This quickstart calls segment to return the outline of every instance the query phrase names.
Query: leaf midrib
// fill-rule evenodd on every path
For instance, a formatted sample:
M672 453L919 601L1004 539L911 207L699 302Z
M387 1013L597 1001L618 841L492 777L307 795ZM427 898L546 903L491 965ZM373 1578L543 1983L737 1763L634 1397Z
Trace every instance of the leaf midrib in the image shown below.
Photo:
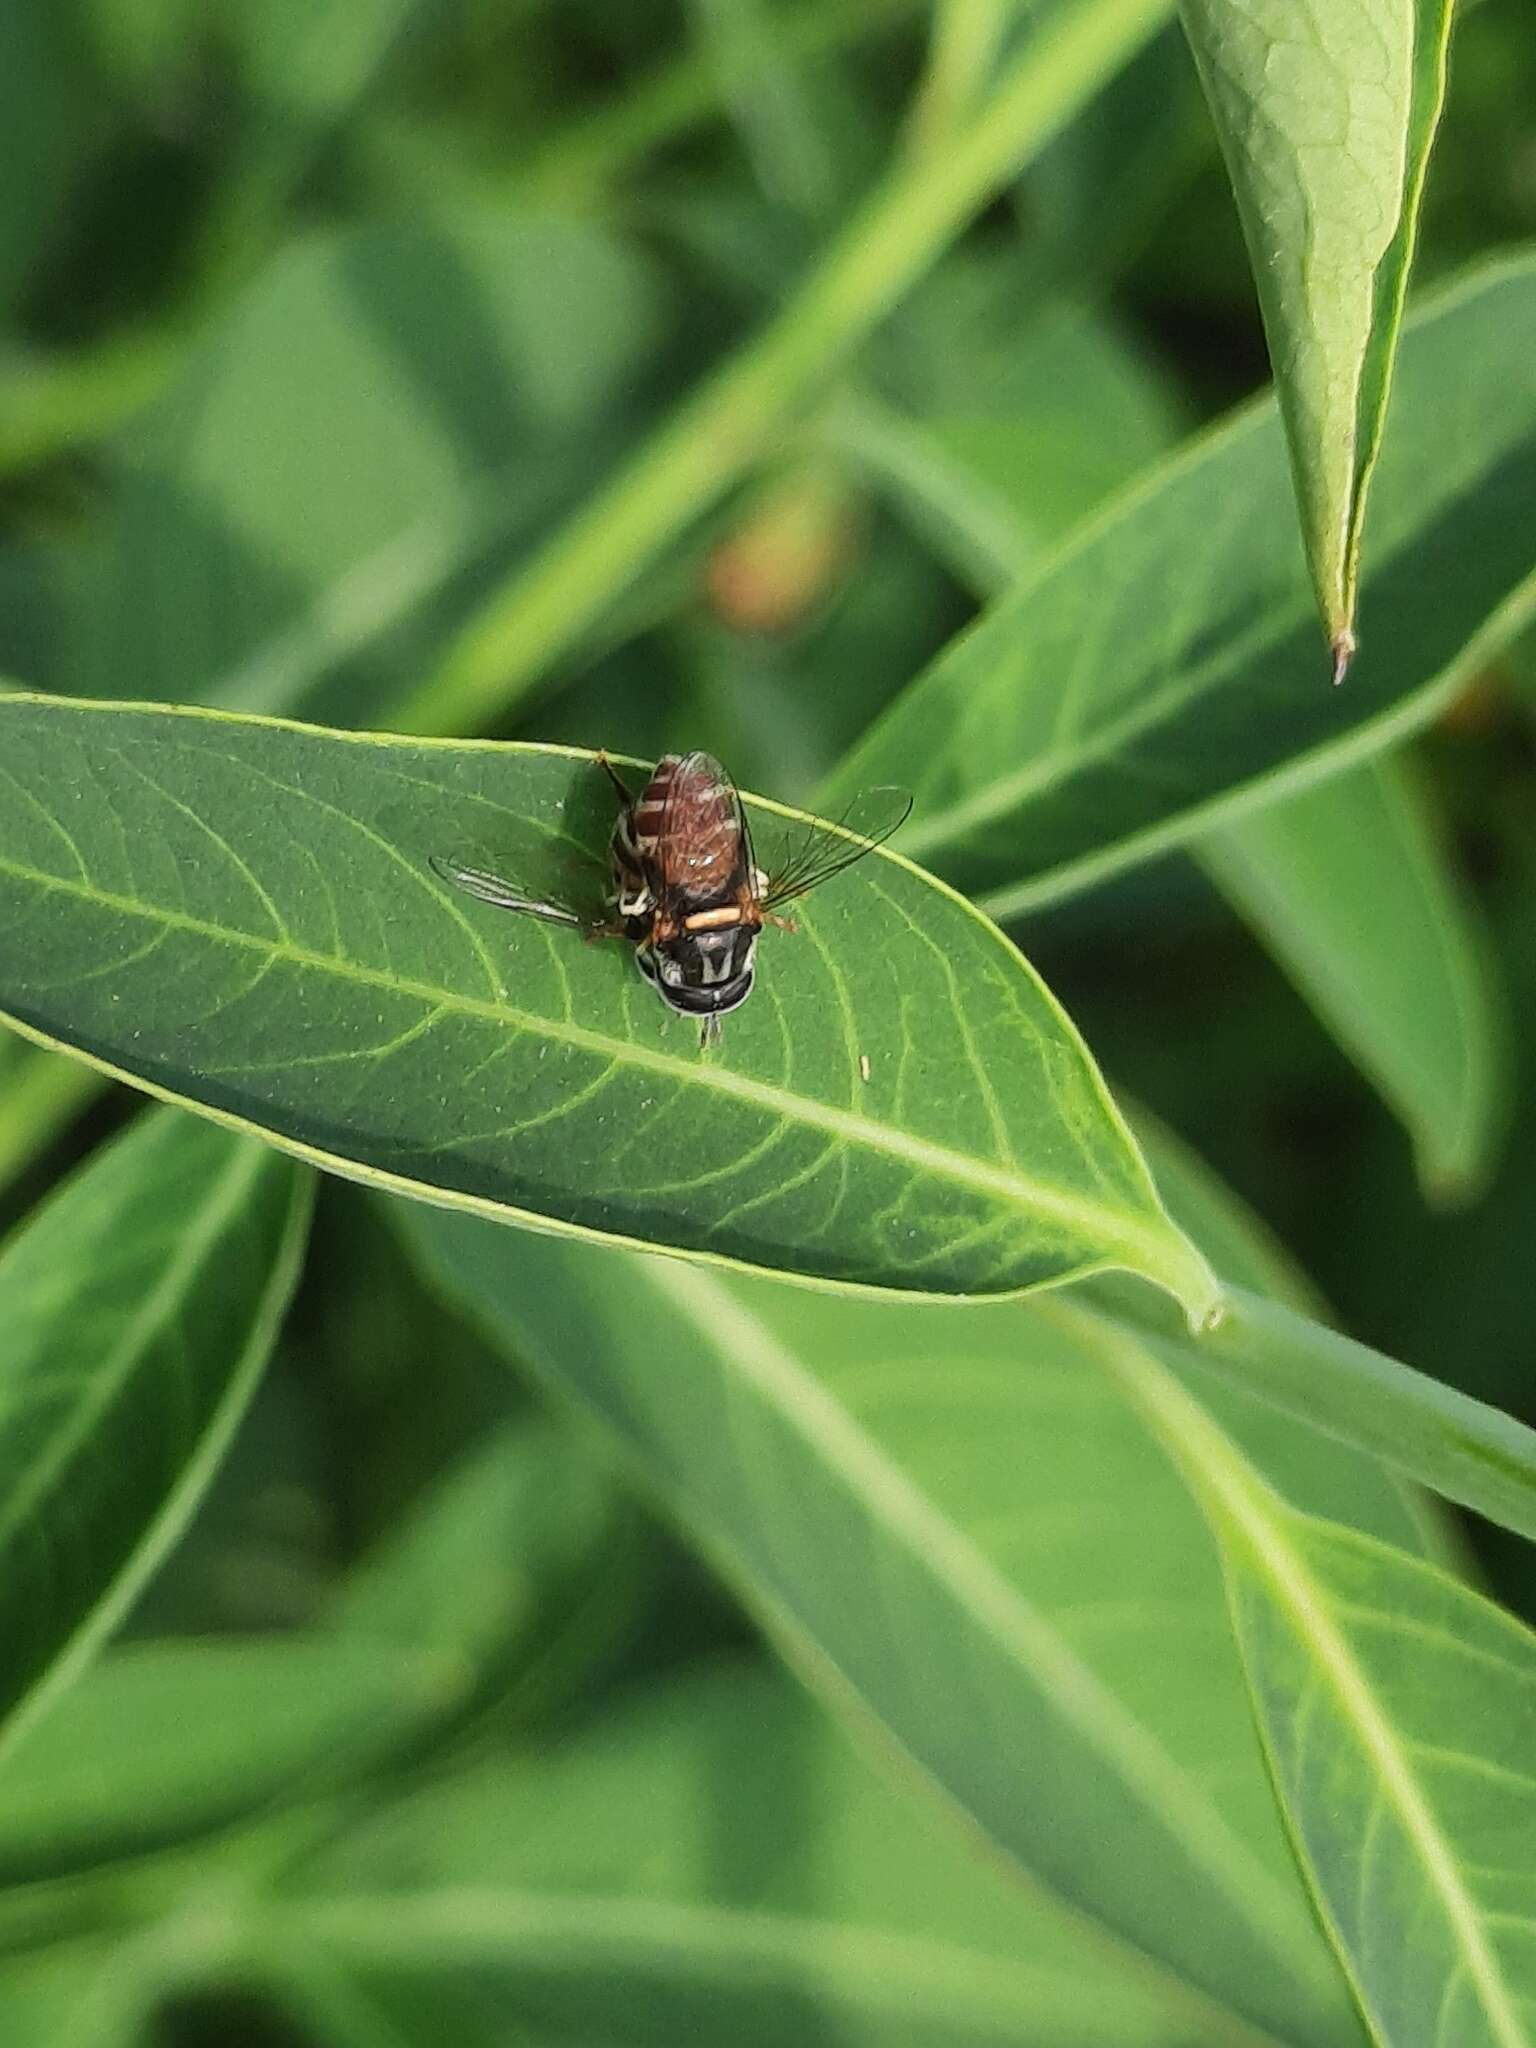
M1117 1250L1159 1274L1178 1262L1178 1241L1170 1226L1160 1231L1066 1191L858 1115L700 1061L689 1062L658 1048L644 1047L578 1024L516 1009L504 1001L474 997L295 945L292 940L264 937L106 890L85 879L62 877L0 857L0 872L24 883L71 896L119 914L253 952L344 981L413 998L442 1011L500 1024L513 1030L554 1040L710 1093L726 1095L981 1192L1004 1199L1024 1211L1050 1218L1103 1246L1106 1260Z
M179 1244L101 1366L85 1369L81 1376L92 1383L88 1400L73 1405L31 1463L22 1480L0 1508L0 1556L4 1555L17 1530L32 1517L40 1500L50 1494L103 1413L117 1397L137 1363L162 1336L197 1272L244 1202L247 1184L261 1165L261 1155L236 1146L233 1157L225 1162L199 1205L192 1228L179 1234Z
M1332 1621L1327 1598L1245 1474L1216 1477L1233 1520L1302 1638L1312 1642L1319 1664L1343 1714L1374 1763L1383 1792L1388 1796L1432 1891L1438 1894L1459 1942L1461 1960L1494 2037L1506 2048L1530 2048L1530 2037L1510 2003L1502 1971L1484 1935L1479 1910L1460 1879L1452 1851L1397 1739L1346 1641Z
M504 1945L515 1955L532 1949L545 1965L588 1970L593 1947L660 1970L672 1967L698 1980L742 1982L743 1966L807 1965L824 1981L839 1981L855 1996L865 1991L908 2012L914 1999L951 2013L959 2002L987 2020L1016 2020L1034 2010L1041 1972L950 1940L851 1922L829 1922L755 1906L718 1906L689 1901L652 1902L621 1895L559 1896L519 1887L453 1886L422 1894L305 1898L302 1906L304 1935L384 1962L397 1953L401 1933L414 1934L420 1961L481 1958ZM1273 2038L1220 2009L1234 2048L1279 2048ZM1202 1994L1179 1985L1169 1996L1203 2006ZM587 1939L585 1949L573 1955L560 1945L564 1935Z
M1286 1938L1306 1923L1274 1879L1161 1745L1060 1636L1054 1626L875 1442L861 1425L725 1282L697 1268L658 1264L646 1267L643 1278L699 1329L731 1373L744 1374L772 1410L784 1418L897 1548L940 1581L997 1643L1035 1675L1042 1691L1087 1737L1232 1901L1236 1911L1285 1969L1295 1966ZM830 1645L820 1646L847 1685L853 1683ZM741 1546L726 1532L724 1542L737 1554Z
M1307 1519L1284 1505L1234 1449L1222 1431L1153 1356L1128 1333L1100 1327L1096 1346L1113 1373L1152 1414L1159 1430L1217 1521L1235 1535L1303 1642L1312 1645L1319 1675L1328 1685L1345 1720L1376 1768L1378 1785L1387 1796L1431 1890L1441 1899L1447 1921L1460 1941L1460 1959L1495 2039L1505 2048L1530 2048L1530 2037L1510 2003L1501 1970L1484 1937L1478 1908L1459 1878L1454 1854L1347 1641L1332 1621L1329 1599L1285 1534L1282 1518ZM1335 1931L1339 1954L1364 2008L1371 2004L1351 1965L1347 1946ZM1058 1306L1051 1314L1074 1325L1088 1321L1079 1312ZM1369 1546L1374 1540L1357 1534L1354 1540Z
M957 839L998 822L1037 795L1050 795L1117 754L1125 740L1165 724L1164 707L1182 711L1220 689L1305 626L1312 609L1304 581L1247 631L1157 690L1144 691L1063 751L1052 750L979 787L946 811L927 810L902 841L911 857L925 858L952 850ZM1035 593L1104 543L1106 533L1132 517L1143 498L1153 494L1150 481L1113 498L1101 516L1091 517L1027 577L1028 588ZM1152 482L1175 483L1209 453L1213 444L1223 446L1257 430L1267 417L1267 399L1158 466ZM1300 759L1327 756L1351 744L1434 688L1437 677L1429 677L1405 700L1397 697L1378 705L1361 724L1319 739ZM1491 468L1508 460L1514 448L1507 443L1474 459L1443 497L1434 524L1447 520ZM1055 862L1009 890L993 890L984 900L1009 910L1025 907L1021 891L1035 891L1051 876L1074 862ZM1378 571L1412 549L1425 527L1421 520L1407 525L1386 553L1378 552ZM995 623L1000 607L987 607L966 638ZM1465 657L1438 671L1438 679L1465 666ZM1183 806L1179 815L1196 812L1204 800ZM1271 771L1259 771L1239 787L1261 780ZM894 707L875 734L900 713Z

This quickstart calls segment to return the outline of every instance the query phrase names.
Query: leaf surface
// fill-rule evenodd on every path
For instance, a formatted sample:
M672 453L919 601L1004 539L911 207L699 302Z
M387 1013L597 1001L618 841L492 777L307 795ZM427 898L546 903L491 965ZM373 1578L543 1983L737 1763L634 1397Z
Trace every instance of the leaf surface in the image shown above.
M1501 1022L1472 912L1433 830L1426 793L1402 766L1383 759L1259 807L1194 843L1193 853L1409 1129L1425 1186L1447 1197L1467 1191L1485 1170L1501 1124L1503 1052ZM1081 315L1036 323L1026 355L1038 373L972 408L912 419L870 404L846 404L835 426L836 443L863 463L917 522L959 576L981 596L999 595L1039 561L1047 538L1063 531L1169 439L1170 415L1156 408L1157 385L1111 333Z
M354 2038L502 2044L511 2023L528 2043L600 2039L639 2048L697 2039L759 2044L834 2039L847 2048L1145 2048L1236 2048L1239 2038L1215 2015L1142 1979L1039 1895L1017 1886L918 1803L905 1800L787 1682L764 1670L721 1663L681 1682L630 1692L593 1722L537 1756L489 1763L379 1811L291 1878L274 1904L266 1942L295 2009L321 2019L344 1997L365 2017Z
M1233 1615L1270 1764L1319 1907L1378 2040L1395 2048L1527 2048L1536 2035L1536 1871L1530 1848L1536 1837L1536 1638L1512 1618L1433 1567L1350 1530L1294 1512L1271 1491L1197 1405L1134 1343L1113 1346L1113 1367L1157 1427L1198 1493L1223 1548Z
M63 1697L0 1771L0 1885L23 1887L169 1848L286 1801L316 1796L365 1770L407 1737L452 1689L457 1674L447 1659L403 1652L377 1641L318 1641L296 1637L291 1640L136 1644L108 1655Z
M1374 489L1372 568L1362 596L1362 650L1344 691L1315 678L1309 589L1291 537L1273 514L1285 456L1273 405L1255 407L1157 470L991 608L910 686L842 766L828 800L862 785L900 779L917 792L917 809L902 845L1001 916L1051 901L1380 750L1443 706L1476 659L1530 609L1536 589L1536 530L1525 513L1536 489L1536 357L1526 344L1536 317L1536 262L1526 256L1484 268L1440 296L1404 333L1395 424Z
M1319 606L1340 673L1353 653L1359 551L1367 485L1378 451L1429 152L1443 99L1453 0L1332 0L1301 8L1289 0L1179 0L1181 13L1226 157L1247 241L1290 450L1304 541Z
M396 1218L443 1287L516 1355L604 1423L648 1487L762 1618L801 1673L860 1724L870 1722L1016 1865L1238 2023L1289 2043L1356 2039L1339 1982L1321 1963L1255 1746L1208 1544L1193 1503L1083 1346L1021 1303L937 1307L840 1299L653 1259L612 1258L543 1238L510 1239L476 1220L400 1204ZM1379 1469L1287 1423L1267 1439L1270 1455L1320 1502L1396 1535L1413 1527L1401 1498Z
M298 1269L307 1223L311 1182L291 1162L208 1125L164 1111L147 1118L81 1169L9 1239L0 1255L0 1587L0 1701L9 1742L79 1668L123 1613L192 1512L262 1371Z
M1196 1319L1214 1302L1205 1264L1164 1216L1136 1148L1068 1020L1008 941L963 903L897 857L876 853L803 901L796 934L767 933L760 989L728 1023L722 1052L705 1057L685 1020L663 1038L666 1015L623 951L462 897L432 872L433 855L496 867L539 895L566 895L599 913L614 798L591 757L555 749L394 741L196 713L15 697L0 701L0 918L10 929L0 1003L27 1031L344 1173L433 1199L846 1283L944 1293L1002 1293L1123 1262L1175 1291ZM762 854L785 827L764 808L753 813Z

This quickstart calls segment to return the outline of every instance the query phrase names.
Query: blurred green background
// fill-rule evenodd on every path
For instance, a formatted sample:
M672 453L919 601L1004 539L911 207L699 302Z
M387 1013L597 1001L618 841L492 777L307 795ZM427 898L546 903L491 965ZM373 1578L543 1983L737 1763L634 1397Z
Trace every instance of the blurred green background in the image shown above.
M487 591L695 381L769 314L905 134L931 24L914 0L813 0L755 10L663 0L8 0L0 32L0 675L81 695L165 696L387 727ZM1168 27L905 297L815 419L612 611L495 731L653 755L674 744L717 750L745 785L797 799L976 608L945 538L870 481L884 398L915 406L1002 477L1029 473L1033 528L1042 549L1180 437L1263 384L1267 365L1230 193L1182 39ZM775 1680L743 1613L638 1502L597 1445L535 1395L415 1278L379 1211L327 1183L302 1292L270 1374L203 1511L133 1618L136 1637L297 1629L362 1601L381 1549L435 1514L422 1611L477 1668L458 1735L477 1759L513 1748L545 1759L500 1824L537 1833L539 1801L703 1864L728 1898L738 1849L689 1803L703 1752L738 1785L758 1769L757 1828L793 1894L797 1801L816 1804L826 1736ZM1269 1222L1354 1335L1535 1423L1528 1278L1536 1227L1536 1045L1513 1029L1511 1109L1496 1171L1461 1207L1425 1202L1402 1130L1190 859L1166 858L1016 930L1114 1081L1184 1136ZM1536 652L1502 656L1414 751L1518 1020L1536 1000ZM1419 282L1536 231L1536 16L1519 0L1466 8L1425 213ZM57 1114L31 1074L0 1212L8 1225L137 1106L121 1093ZM167 2044L315 2038L235 1984L171 2006L156 2023ZM1493 1584L1517 1612L1536 1619L1536 1574L1516 1544L1473 1530ZM353 1841L347 1855L416 1858L475 1821L473 1784L410 1843ZM631 1744L676 1793L635 1820L619 1787ZM32 1056L0 1043L0 1106ZM687 2015L659 2015L654 2038L696 2038ZM439 2039L472 2038L471 2019L443 2011Z

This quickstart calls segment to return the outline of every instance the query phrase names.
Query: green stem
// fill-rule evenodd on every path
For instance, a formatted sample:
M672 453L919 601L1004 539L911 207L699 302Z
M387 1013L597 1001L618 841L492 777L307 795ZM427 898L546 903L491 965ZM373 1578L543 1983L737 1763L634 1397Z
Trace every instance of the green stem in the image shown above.
M1239 1288L1225 1290L1226 1314L1218 1325L1193 1342L1178 1344L1144 1331L1143 1341L1174 1365L1211 1372L1272 1406L1390 1464L1438 1494L1475 1511L1489 1520L1536 1541L1536 1431L1490 1407L1279 1304Z
M978 101L1005 40L1012 11L1008 0L939 0L934 10L928 69L914 106L910 129L911 146L916 154L925 155L949 145Z
M792 416L852 348L866 336L986 200L1053 136L1166 19L1171 0L1081 0L1051 16L951 148L934 158L900 162L836 240L800 292L762 335L702 386L637 454L466 626L437 672L393 714L405 730L472 731L518 704L615 596L771 447Z

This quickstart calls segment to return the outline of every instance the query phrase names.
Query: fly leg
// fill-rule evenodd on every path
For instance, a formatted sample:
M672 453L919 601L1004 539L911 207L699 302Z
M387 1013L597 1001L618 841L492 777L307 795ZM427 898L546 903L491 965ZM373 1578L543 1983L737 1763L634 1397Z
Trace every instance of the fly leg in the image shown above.
M596 757L597 763L611 782L626 808L633 808L634 798L628 786L614 768L605 751L599 750Z

